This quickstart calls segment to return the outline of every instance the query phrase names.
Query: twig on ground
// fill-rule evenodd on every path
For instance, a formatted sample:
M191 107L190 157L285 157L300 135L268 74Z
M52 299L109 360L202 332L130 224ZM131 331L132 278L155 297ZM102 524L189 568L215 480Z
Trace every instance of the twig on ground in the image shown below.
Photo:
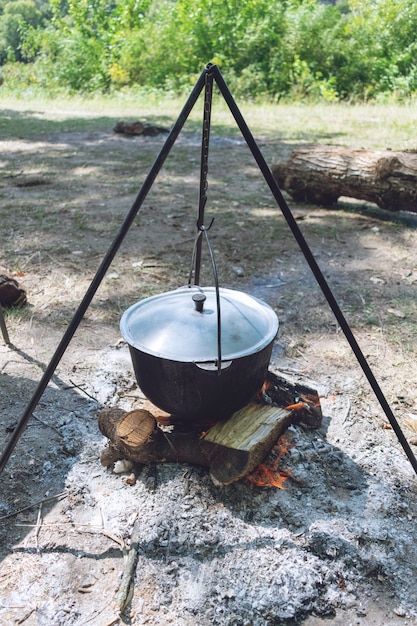
M123 549L125 546L124 541L122 538L115 535L101 526L96 526L88 524L77 524L73 522L57 522L55 523L43 523L42 526L46 528L52 529L57 528L61 526L72 526L75 531L80 532L94 532L98 531L105 536L113 541L117 544ZM37 528L39 524L17 523L15 525L18 527L28 527Z
M347 405L344 412L342 420L342 423L345 423L350 413L351 407L351 402L349 398L347 398Z
M1 179L16 178L20 176L24 173L24 170L21 170L21 171L15 174L7 174L1 177Z
M30 608L28 612L21 618L16 621L16 624L21 624L25 622L32 614L37 608L36 606L31 608Z
M36 549L37 553L40 553L39 542L39 535L42 524L43 519L42 516L42 503L40 503L38 511L36 526L35 533L35 541Z
M58 429L55 426L51 425L44 421L36 415L33 413L32 412L32 417L38 422L46 427L51 429L58 433L62 438L62 435Z
M102 609L96 611L87 619L80 624L80 626L83 626L94 620L100 615L110 606L111 602L111 601L106 603ZM106 623L105 626L112 626L116 624L120 621L120 617L116 617L111 621Z
M70 379L69 380L70 384L71 382L71 386L68 386L64 389L68 390L72 388L76 388L77 389L83 393L88 397L98 404L100 404L100 402L94 397L90 394L84 389L80 386L75 383Z
M6 515L0 517L0 521L13 517L23 512L31 509L42 504L44 504L53 500L68 497L69 493L66 491L49 497L45 498L40 501L34 503Z
M44 251L45 255L49 257L52 262L57 266L65 266L65 263L62 262L58 260L58 259L54 257L49 253Z
M130 548L125 560L122 580L116 600L116 608L120 614L122 614L133 594L133 588L132 584L136 569L139 545L140 538L139 535L139 523L138 518L136 518L131 535L131 539Z

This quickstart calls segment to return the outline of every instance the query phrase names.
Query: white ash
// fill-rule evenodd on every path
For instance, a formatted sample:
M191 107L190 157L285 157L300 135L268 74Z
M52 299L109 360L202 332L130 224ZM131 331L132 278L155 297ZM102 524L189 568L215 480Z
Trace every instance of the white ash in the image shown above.
M417 545L413 538L417 495L415 477L392 431L384 429L354 406L355 381L323 382L323 425L316 431L293 425L286 434L293 444L280 465L292 472L283 489L252 487L242 481L220 489L213 484L206 469L170 464L142 468L135 486L126 486L124 475L102 467L98 458L106 443L97 428L98 404L77 394L71 401L53 389L40 413L42 420L56 429L37 423L48 441L34 466L30 456L33 444L29 428L20 448L28 452L16 466L16 454L11 470L21 477L13 496L31 502L30 490L34 484L42 485L43 493L53 494L66 489L69 496L43 512L43 524L36 540L34 528L29 526L13 544L10 533L4 539L1 620L23 602L32 612L26 624L82 625L87 621L96 626L110 623L115 613L113 607L123 570L121 542L129 546L134 523L139 531L138 561L133 596L127 611L131 624L190 626L288 626L302 623L309 616L329 617L341 611L353 612L355 624L365 624L372 603L385 601L388 613L380 623L411 625L417 623L414 593L417 564ZM125 346L107 350L88 389L98 391L102 380L102 401L111 402L131 383ZM20 515L18 520L36 524L37 509ZM19 504L9 499L1 511L15 510ZM352 398L352 408L347 412L347 398ZM333 387L343 391L331 398Z

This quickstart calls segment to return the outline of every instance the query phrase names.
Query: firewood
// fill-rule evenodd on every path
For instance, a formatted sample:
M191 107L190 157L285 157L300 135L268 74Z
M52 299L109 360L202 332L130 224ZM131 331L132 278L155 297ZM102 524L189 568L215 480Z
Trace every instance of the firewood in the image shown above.
M132 585L136 570L138 556L138 552L140 545L140 526L138 518L136 518L133 528L130 540L130 546L129 551L125 555L122 579L117 595L115 607L119 615L122 615L130 599L133 592Z
M229 419L219 422L209 430L200 444L210 461L210 474L215 484L226 485L238 480L254 470L264 459L276 441L291 423L291 411L269 405L250 403L242 409L233 414Z
M275 179L280 187L285 190L297 201L303 201L326 205L335 203L341 195L375 203L381 208L390 211L406 210L417 213L417 151L402 151L354 149L327 145L317 145L315 146L306 146L295 149L287 162L272 165L271 170Z
M144 409L127 412L116 407L102 410L98 417L100 431L109 439L109 444L101 454L101 462L106 468L122 458L143 465L165 462L197 465L209 468L211 477L216 484L226 485L236 481L248 474L263 461L277 440L291 423L302 422L315 429L320 425L322 417L319 397L316 391L307 385L294 382L268 371L263 391L257 400L250 403L225 420L219 421L203 435L199 430L197 420L194 430L183 431L174 424L172 431L157 425L156 419L150 411ZM157 420L161 418L155 406ZM148 401L147 408L153 408Z
M253 470L266 456L278 438L291 422L292 412L275 406L256 403L250 403L225 421L218 422L202 437L199 433L187 432L165 432L156 427L156 423L149 412L147 416L154 426L151 437L141 445L134 446L118 435L119 431L125 432L125 423L135 423L129 414L117 408L103 410L99 415L99 427L101 432L111 440L101 455L101 463L106 467L120 459L127 459L144 465L161 462L186 463L210 468L211 477L216 484L226 485L238 480ZM136 441L136 434L129 433L129 438Z
M128 413L118 408L103 409L98 416L99 429L110 441L108 446L101 454L101 462L104 466L108 466L120 459L127 459L139 464L147 465L151 463L167 462L176 463L183 463L208 467L208 459L203 453L199 445L200 437L199 433L181 432L165 432L157 427L156 421L149 412L143 410L149 423L145 430L151 433L147 439L140 445L131 445L132 441L137 442L142 435L144 429L143 424L144 419L139 420L139 430L130 432L127 439L119 436L119 432L125 433L126 429L123 424L135 424Z
M302 423L311 428L317 428L321 425L322 419L322 413L319 395L315 389L303 382L303 383L286 376L268 371L266 380L264 385L266 398L271 400L276 405L285 408L292 405L292 421L295 423Z
M153 417L148 411L142 410L134 410L126 414L116 425L116 436L132 449L136 449L149 442L156 431L156 423Z

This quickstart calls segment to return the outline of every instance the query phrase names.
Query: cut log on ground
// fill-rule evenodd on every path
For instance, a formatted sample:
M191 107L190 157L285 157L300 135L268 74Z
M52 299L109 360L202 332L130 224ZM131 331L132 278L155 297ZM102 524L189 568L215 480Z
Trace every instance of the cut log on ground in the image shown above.
M208 466L208 460L200 448L200 434L180 431L167 432L157 427L157 423L152 414L147 411L141 410L127 412L117 408L109 408L101 411L98 417L99 430L110 440L109 446L105 448L101 454L101 463L105 466L110 466L118 460L126 459L136 463L146 465L152 463L166 462L173 463L184 463L193 465ZM125 423L130 423L131 432L128 437L120 437L120 431L125 432ZM143 433L147 434L140 444L139 442Z
M169 129L141 122L142 121L128 122L118 121L113 130L117 133L133 136L137 136L141 135L148 136L155 136L162 133L169 133Z
M350 197L375 203L381 208L390 211L403 211L417 212L417 151L375 151L326 145L300 147L294 150L287 162L272 165L271 170L279 187L289 193L294 200L326 205L333 204L342 196Z
M319 398L315 390L305 385L299 385L269 372L267 379L257 401L251 402L226 420L219 421L205 433L185 431L174 426L170 429L162 428L150 411L142 409L128 412L116 407L102 410L97 418L100 430L109 440L109 444L101 453L101 464L107 467L119 460L125 459L141 465L164 462L179 463L208 467L213 481L220 485L227 485L240 479L252 472L266 457L278 439L290 424L302 422L315 429L321 424L321 411ZM289 406L277 406L278 401Z

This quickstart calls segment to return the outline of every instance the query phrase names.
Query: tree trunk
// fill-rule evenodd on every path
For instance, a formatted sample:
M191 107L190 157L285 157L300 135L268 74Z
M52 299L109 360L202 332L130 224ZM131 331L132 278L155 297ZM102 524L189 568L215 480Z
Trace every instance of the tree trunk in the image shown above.
M295 200L327 205L335 203L340 196L347 196L375 203L383 209L391 211L403 210L417 213L417 151L396 152L387 150L383 151L373 151L325 145L298 147L292 154L287 162L271 165L271 171L280 188L287 191Z

